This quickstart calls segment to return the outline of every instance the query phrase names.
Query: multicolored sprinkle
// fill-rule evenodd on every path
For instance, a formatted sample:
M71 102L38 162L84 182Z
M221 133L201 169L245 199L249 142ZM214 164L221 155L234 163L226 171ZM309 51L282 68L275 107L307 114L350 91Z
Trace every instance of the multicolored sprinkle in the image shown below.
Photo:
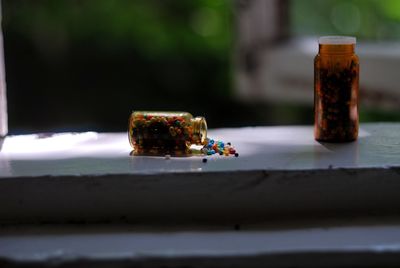
M216 141L212 139L207 138L201 150L201 152L205 155L212 155L217 154L226 156L233 155L237 157L240 155L236 152L236 149L232 146L230 142L226 143L222 141Z

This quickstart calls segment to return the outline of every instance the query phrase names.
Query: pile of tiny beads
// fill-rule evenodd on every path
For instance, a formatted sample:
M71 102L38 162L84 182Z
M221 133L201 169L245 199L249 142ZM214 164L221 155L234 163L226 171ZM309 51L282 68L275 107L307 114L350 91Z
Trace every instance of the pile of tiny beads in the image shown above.
M230 142L226 143L222 141L216 141L212 139L207 138L201 151L204 155L212 155L217 154L227 156L231 155L235 155L237 158L239 155L236 151L236 149L232 146Z

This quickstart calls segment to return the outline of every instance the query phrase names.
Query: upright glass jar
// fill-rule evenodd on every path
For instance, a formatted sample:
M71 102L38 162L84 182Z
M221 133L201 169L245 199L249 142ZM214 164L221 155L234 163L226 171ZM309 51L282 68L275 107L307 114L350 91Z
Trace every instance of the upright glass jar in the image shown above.
M130 116L128 129L129 139L130 143L134 150L134 155L172 155L179 156L190 155L191 151L190 147L193 145L203 145L207 137L207 125L204 117L193 117L189 112L166 112L134 111Z
M359 82L359 60L355 52L356 38L352 37L338 36L327 36L319 38L319 52L314 61L314 114L315 118L314 131L316 141L331 142L347 142L356 140L358 136L359 123L358 108Z

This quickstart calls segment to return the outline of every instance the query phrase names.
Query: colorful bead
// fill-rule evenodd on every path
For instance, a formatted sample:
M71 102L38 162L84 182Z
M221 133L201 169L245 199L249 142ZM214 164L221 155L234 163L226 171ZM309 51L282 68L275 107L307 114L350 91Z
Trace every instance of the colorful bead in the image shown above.
M236 150L232 145L228 145L231 143L225 143L222 141L218 141L211 139L207 138L204 143L203 148L199 151L205 155L212 155L217 154L227 156L236 154Z

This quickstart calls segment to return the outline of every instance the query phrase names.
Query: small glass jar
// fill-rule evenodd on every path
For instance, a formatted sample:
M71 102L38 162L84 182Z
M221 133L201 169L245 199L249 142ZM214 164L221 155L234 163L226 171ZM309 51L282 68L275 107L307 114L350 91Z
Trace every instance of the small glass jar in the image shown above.
M325 142L347 142L356 140L358 136L359 123L358 108L359 82L359 60L355 52L356 38L352 37L338 36L326 36L319 38L319 52L314 61L314 113L315 119L314 130L315 140Z
M192 150L189 148L193 145L203 145L207 137L207 125L204 117L193 117L189 112L171 112L133 111L130 117L128 129L129 141L134 150L133 153L136 155L168 155L181 156L190 155Z

